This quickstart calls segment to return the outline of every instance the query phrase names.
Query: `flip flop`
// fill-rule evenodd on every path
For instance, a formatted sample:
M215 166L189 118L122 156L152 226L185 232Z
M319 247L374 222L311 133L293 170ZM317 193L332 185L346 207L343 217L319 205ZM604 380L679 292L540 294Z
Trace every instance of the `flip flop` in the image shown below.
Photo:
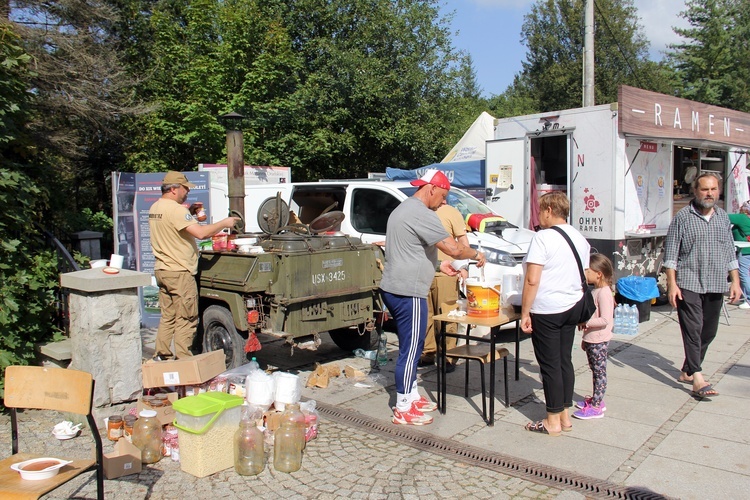
M570 432L573 430L573 426L572 424L568 426L562 426L561 428L563 432Z
M715 391L710 383L697 391L691 391L691 394L695 397L701 399L707 397L717 396L720 394L716 390Z
M689 384L691 384L692 386L693 380L690 380L684 379L680 376L677 380L682 383Z
M543 420L535 422L530 422L525 425L525 428L527 431L540 433L549 435L550 436L557 437L561 435L561 431L555 432L549 431L545 426Z

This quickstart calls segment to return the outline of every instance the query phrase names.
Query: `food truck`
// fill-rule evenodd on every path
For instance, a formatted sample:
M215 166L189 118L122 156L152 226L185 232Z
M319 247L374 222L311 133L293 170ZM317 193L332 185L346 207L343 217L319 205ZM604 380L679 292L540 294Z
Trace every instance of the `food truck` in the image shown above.
M664 239L673 216L692 200L690 184L702 172L713 171L722 178L719 205L729 213L737 212L741 204L748 199L747 151L750 146L750 114L621 85L616 103L499 119L495 121L494 139L486 143L486 204L521 228L538 225L533 208L540 195L553 190L565 191L571 200L570 223L586 237L596 251L612 257L615 268L615 279L628 275L659 275L663 257Z

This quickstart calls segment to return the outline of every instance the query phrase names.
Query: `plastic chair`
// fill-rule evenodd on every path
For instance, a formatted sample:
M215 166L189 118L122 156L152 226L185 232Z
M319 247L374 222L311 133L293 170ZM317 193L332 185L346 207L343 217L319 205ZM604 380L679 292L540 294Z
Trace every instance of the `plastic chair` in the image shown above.
M468 398L469 382L469 361L477 361L480 367L482 399L483 420L491 426L494 419L488 418L487 411L488 399L495 397L494 390L489 395L486 389L485 378L485 365L494 361L503 360L503 376L505 396L504 405L509 407L508 366L508 358L509 352L506 348L494 346L494 341L492 345L484 344L474 345L466 344L447 350L445 354L446 359L453 359L451 360L463 359L467 361L465 364L465 397ZM493 345L494 347L494 360L492 355ZM494 382L490 385L494 389ZM489 335L494 335L494 332Z
M0 461L0 498L38 498L86 471L96 469L97 489L97 499L104 499L104 486L102 441L92 411L92 399L94 388L94 380L90 373L69 369L28 366L8 366L5 372L5 391L4 404L10 410L12 438L12 455L4 460ZM58 474L48 479L33 481L21 479L19 473L10 469L10 465L42 456L28 453L19 453L17 412L18 408L28 409L52 410L62 412L68 412L86 416L95 444L95 456L91 459L76 460L60 469Z

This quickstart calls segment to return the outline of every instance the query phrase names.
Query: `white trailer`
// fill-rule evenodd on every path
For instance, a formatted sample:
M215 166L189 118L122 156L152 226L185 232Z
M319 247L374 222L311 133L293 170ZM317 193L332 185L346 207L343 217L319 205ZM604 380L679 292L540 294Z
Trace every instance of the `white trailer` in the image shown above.
M533 227L532 206L537 196L551 190L566 191L571 201L570 222L588 239L594 249L613 258L617 278L627 275L658 275L661 267L664 238L673 216L692 199L689 184L702 171L714 171L722 177L722 194L719 204L729 213L737 212L741 203L749 199L746 149L750 148L750 114L624 86L619 89L618 103L501 119L496 119L494 139L486 143L486 204L519 227Z

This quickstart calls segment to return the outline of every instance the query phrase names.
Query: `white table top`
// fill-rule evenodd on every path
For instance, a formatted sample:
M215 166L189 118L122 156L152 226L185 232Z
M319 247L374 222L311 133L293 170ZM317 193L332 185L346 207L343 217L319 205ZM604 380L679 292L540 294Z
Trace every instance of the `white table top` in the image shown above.
M737 249L741 249L750 248L750 241L734 241L734 245Z

